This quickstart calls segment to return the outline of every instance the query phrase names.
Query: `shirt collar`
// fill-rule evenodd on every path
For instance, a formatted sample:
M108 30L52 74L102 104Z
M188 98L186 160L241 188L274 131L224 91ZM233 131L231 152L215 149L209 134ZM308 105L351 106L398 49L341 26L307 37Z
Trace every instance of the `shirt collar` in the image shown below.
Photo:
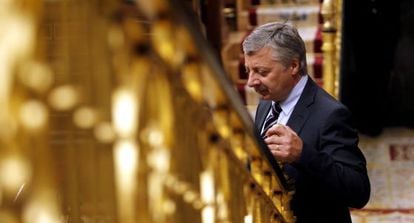
M288 96L284 101L279 102L279 104L282 109L282 113L286 114L284 115L289 115L292 111L299 99L302 93L308 79L308 75L303 75L305 76L301 76L300 80L298 82L291 91ZM272 104L274 103L276 102L272 102Z

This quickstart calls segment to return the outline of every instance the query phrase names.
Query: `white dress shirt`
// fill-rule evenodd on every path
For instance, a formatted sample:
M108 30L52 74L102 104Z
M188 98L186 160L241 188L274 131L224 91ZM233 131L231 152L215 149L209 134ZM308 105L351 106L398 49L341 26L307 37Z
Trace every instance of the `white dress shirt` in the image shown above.
M298 83L297 83L284 101L279 102L280 107L282 108L282 112L279 115L277 122L279 124L286 125L294 109L294 108L298 101L308 80L308 75L303 75L305 76L302 76ZM267 117L271 114L271 109L270 107ZM262 125L261 134L263 131L263 127ZM274 102L275 103L276 102L272 101L272 106Z

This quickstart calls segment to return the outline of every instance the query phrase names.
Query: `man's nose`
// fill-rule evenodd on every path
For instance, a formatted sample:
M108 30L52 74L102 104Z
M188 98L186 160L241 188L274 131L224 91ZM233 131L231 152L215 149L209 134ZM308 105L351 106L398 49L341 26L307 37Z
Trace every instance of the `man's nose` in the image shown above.
M256 78L250 73L248 77L247 84L248 87L253 87L259 84L259 80Z

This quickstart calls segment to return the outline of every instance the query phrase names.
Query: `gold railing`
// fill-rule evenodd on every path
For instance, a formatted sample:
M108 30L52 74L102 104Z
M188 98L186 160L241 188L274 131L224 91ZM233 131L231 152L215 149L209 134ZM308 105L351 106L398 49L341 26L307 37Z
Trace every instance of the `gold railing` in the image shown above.
M114 0L68 0L52 1L30 0L10 0L0 2L0 104L0 223L32 222L38 223L61 222L152 222L156 223L173 222L261 222L295 222L289 207L292 192L278 164L255 134L252 122L239 97L198 31L194 19L189 17L180 1L147 0L122 2Z
M324 89L332 95L338 98L339 86L339 75L341 43L342 12L342 0L323 0L321 9L321 13L324 19L322 31L323 41L322 49L323 53L323 85Z

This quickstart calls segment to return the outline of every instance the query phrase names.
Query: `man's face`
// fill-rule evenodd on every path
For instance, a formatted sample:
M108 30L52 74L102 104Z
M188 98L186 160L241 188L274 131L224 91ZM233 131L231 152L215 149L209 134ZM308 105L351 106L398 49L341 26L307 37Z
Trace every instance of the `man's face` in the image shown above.
M245 55L245 66L248 73L248 80L247 85L255 89L255 91L261 95L264 100L284 101L297 81L298 73L298 62L294 61L286 68L280 61L275 60L272 56L272 51L270 47L265 47L251 55Z

